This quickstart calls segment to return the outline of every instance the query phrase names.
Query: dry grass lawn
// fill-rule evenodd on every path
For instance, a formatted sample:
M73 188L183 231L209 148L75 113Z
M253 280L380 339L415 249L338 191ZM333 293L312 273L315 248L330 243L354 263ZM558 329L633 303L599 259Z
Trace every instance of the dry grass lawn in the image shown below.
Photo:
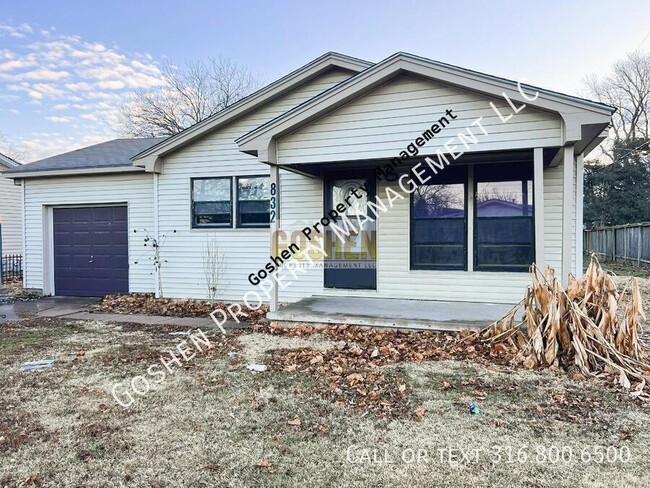
M373 412L352 411L326 397L321 378L302 372L249 372L246 367L250 360L270 364L270 355L275 349L312 348L322 351L342 345L319 335L294 338L252 333L230 338L206 355L198 356L128 408L119 407L110 394L114 384L145 373L149 365L184 338L169 334L170 329L126 325L121 332L112 323L34 319L0 326L0 486L87 487L158 487L451 486L483 487L487 486L650 487L650 409L609 387L592 382L575 382L563 375L449 360L384 366L385 374L399 377L408 388L405 415L394 419L378 418ZM39 359L57 359L54 368L36 372L18 372L20 363ZM468 405L476 401L483 414L469 416ZM610 462L601 459L602 447L610 446ZM565 460L559 459L556 449L564 450ZM222 338L210 332L216 343ZM623 453L624 461L612 456Z

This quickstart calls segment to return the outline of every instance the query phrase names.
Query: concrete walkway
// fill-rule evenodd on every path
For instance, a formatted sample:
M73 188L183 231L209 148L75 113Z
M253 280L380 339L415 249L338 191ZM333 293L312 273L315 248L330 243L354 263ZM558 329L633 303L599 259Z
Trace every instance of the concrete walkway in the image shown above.
M53 297L33 301L17 302L0 307L0 322L18 320L22 317L29 316L48 318L64 318L76 320L93 320L148 325L169 325L190 328L202 328L207 329L218 328L210 317L176 317L149 315L94 312L94 308L98 301L94 298L81 298ZM247 323L237 323L232 320L222 325L226 329L239 329L247 327Z
M398 328L442 330L458 331L464 329L480 329L490 324L508 312L515 304L497 304L396 299L350 297L312 296L286 306L275 312L271 312L266 316L270 320L292 322L328 323Z

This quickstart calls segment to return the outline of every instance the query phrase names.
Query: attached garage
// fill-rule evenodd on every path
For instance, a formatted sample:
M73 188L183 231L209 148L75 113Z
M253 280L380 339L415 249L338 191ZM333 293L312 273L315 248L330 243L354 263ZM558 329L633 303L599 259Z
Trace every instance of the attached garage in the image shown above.
M152 248L144 246L145 235L156 231L154 198L156 182L153 175L138 167L134 167L130 157L159 142L160 138L143 139L117 139L24 165L10 175L21 187L23 207L24 245L24 285L27 289L40 291L45 295L72 296L101 296L114 293L153 293L156 288L156 278L152 263Z
M128 293L129 287L128 235L128 214L126 205L106 206L59 208L53 208L54 291L57 296L102 296L112 293Z

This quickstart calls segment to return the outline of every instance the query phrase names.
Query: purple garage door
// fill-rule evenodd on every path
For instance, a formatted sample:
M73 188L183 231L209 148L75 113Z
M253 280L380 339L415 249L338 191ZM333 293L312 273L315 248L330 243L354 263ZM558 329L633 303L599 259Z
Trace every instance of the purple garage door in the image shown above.
M104 207L64 208L53 209L54 251L54 270L55 294L61 296L102 296L112 293L128 293L128 227L126 206L108 206Z

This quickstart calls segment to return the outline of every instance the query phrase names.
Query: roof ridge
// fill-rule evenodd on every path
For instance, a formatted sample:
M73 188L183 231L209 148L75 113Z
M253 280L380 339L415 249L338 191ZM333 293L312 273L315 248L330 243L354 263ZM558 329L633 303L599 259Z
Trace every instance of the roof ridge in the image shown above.
M509 85L516 85L515 89L528 88L558 99L562 99L567 103L576 103L584 105L588 104L600 109L615 110L615 108L606 104L554 91L477 71L415 55L407 52L400 51L389 56L377 63L309 99L246 133L238 137L235 142L239 144L253 138L260 133L284 119L288 119L310 104L317 104L333 92L345 90L347 86L352 85L370 72L380 71L390 64L404 60L425 63L434 68L451 70L464 75L474 76L484 82L490 80Z
M265 92L271 91L275 88L282 86L283 83L294 77L296 77L322 62L329 57L349 61L356 64L365 66L362 71L374 65L374 63L358 58L332 51L328 51L298 68L262 87L250 94L207 118L184 129L178 133L168 137L167 140L161 142L135 155L131 159L134 161L146 156L156 149L157 145L165 143L173 138L180 138L187 134L199 129L204 126L208 125L212 122L233 112L247 103L251 102L258 98L263 96Z

